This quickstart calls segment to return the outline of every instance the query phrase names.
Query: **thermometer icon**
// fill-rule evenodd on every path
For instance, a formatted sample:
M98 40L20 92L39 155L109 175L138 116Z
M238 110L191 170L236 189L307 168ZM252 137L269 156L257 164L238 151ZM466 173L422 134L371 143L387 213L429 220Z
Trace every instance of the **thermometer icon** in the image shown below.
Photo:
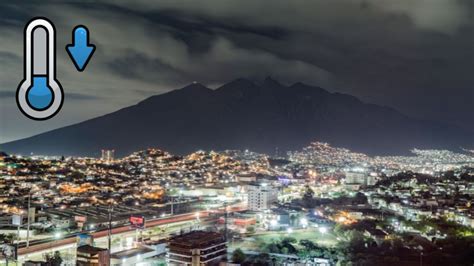
M29 22L25 29L24 43L24 78L17 90L16 99L19 108L25 116L35 120L46 120L53 117L58 113L62 106L64 98L63 90L60 84L56 79L56 69L55 30L53 24L45 18L36 18Z

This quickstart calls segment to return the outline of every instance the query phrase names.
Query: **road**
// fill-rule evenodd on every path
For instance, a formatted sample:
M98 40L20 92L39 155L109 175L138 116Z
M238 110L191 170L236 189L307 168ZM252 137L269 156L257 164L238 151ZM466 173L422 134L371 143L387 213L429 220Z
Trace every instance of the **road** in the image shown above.
M36 253L68 246L73 247L76 243L77 239L76 238L79 233L74 233L63 237L62 239L47 239L36 242L30 242L30 247L20 246L18 249L18 256L23 257L29 254ZM145 226L147 228L174 223L186 221L190 221L197 218L195 212L183 214L175 215L170 217L160 218L147 220ZM112 235L123 234L121 233L132 232L136 230L128 225L112 228ZM199 211L199 217L202 218L209 217L210 214L219 214L224 212L224 208L218 208L218 209L206 211ZM104 228L96 231L88 231L95 239L108 236L108 229ZM245 206L241 204L235 204L227 207L228 212L234 212L246 210Z
M49 240L44 243L31 244L29 248L23 247L18 248L18 254L19 256L45 251L45 250L58 248L63 246L72 245L76 243L76 237L77 233L57 240ZM195 213L186 213L188 214L175 215L171 217L155 219L147 221L145 227L147 228L179 222L192 220L197 218ZM136 230L127 225L118 227L112 229L112 235L135 231ZM94 232L90 232L94 239L104 237L108 235L108 229L104 229L99 231ZM206 217L210 214L205 211L200 212L200 217Z

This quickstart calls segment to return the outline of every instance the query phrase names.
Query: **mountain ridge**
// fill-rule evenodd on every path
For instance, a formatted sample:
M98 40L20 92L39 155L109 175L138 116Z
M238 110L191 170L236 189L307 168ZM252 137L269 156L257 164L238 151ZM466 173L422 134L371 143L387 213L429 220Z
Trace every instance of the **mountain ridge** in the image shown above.
M199 83L192 83L180 89L149 97L135 104L101 116L72 125L42 133L28 138L1 144L0 149L10 153L53 155L78 155L97 156L102 148L116 149L118 156L149 147L159 147L177 154L184 154L200 149L210 150L237 149L250 149L271 154L278 148L281 151L296 150L315 140L328 142L334 145L373 155L406 154L413 148L442 148L456 151L473 143L472 132L460 128L439 123L411 118L389 107L366 103L351 95L338 93L332 93L324 89L299 82L286 86L271 78L267 78L260 84L240 77L213 90Z

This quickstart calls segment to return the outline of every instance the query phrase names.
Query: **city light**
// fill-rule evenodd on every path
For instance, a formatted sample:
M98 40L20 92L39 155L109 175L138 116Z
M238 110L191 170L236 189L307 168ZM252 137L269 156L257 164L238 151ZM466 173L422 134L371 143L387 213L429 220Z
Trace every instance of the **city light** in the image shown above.
M271 220L270 221L270 225L273 227L277 226L278 222L277 220L273 219Z
M387 241L397 238L402 231L416 232L424 238L448 239L454 231L458 236L468 237L474 234L469 228L471 224L470 203L454 196L448 200L459 207L453 209L442 204L446 199L438 200L437 195L456 195L455 189L466 191L469 187L469 183L459 178L443 179L428 176L432 166L424 166L423 174L412 172L400 172L398 178L383 180L382 185L375 183L382 178L380 173L387 174L389 167L374 167L374 158L324 146L320 147L313 150L306 150L308 161L292 161L284 166L273 167L268 164L261 164L257 170L270 176L278 176L273 180L256 178L255 169L227 157L222 161L216 153L197 152L193 156L194 161L164 153L161 159L151 159L140 153L121 159L116 159L104 168L93 159L71 159L66 163L52 163L40 157L33 161L26 161L24 168L19 168L25 161L15 162L15 167L1 169L6 181L15 183L15 188L22 188L29 179L37 181L37 172L29 172L28 167L34 169L50 165L43 186L38 182L31 186L31 197L35 204L55 203L55 207L48 210L53 214L59 210L67 218L51 219L34 223L34 230L52 228L65 228L68 223L78 227L66 228L71 234L90 231L107 234L107 224L101 221L99 226L94 217L107 217L110 203L115 206L110 224L122 230L135 230L133 234L120 235L121 241L110 244L119 250L129 250L139 246L140 241L154 242L158 237L169 237L178 232L183 235L186 230L221 230L225 228L235 236L232 241L239 243L241 237L252 239L264 238L268 235L285 233L287 237L296 237L298 242L309 236L308 227L316 229L320 237L313 241L322 247L327 236L337 243L347 241L347 237L339 232L329 233L330 225L335 223L345 225L356 224L365 220L380 221L375 229L367 228L363 230L364 239ZM131 211L144 213L148 225L159 222L157 227L153 225L143 233L122 221ZM0 209L3 213L22 214L25 218L26 204L18 207L3 200ZM451 226L462 225L462 229L446 231L435 222L445 218ZM307 192L312 199L328 201L322 205L311 206L311 201L301 201ZM70 235L56 231L48 234L55 242ZM216 218L220 221L211 229L207 223L201 223L207 216ZM424 158L443 155L448 153L417 151ZM141 164L141 171L134 174L135 168L128 169L128 164ZM84 171L84 176L79 174L77 179L65 177L74 175L71 171ZM352 160L365 161L357 165L343 165ZM247 163L256 164L258 156L247 159ZM419 157L403 159L412 165ZM438 167L446 161L440 157L436 157ZM465 179L472 176L468 170L462 170ZM422 216L427 225L417 226ZM340 159L323 161L320 156ZM313 171L314 178L307 179L309 171ZM228 212L227 221L223 211L225 205ZM407 186L411 189L411 197L406 194ZM139 253L134 259L140 260L144 257ZM453 163L450 156L445 165ZM142 173L154 173L152 178ZM238 183L246 178L249 183ZM48 193L42 193L44 188L49 188ZM342 226L342 231L359 229L348 229ZM195 162L204 164L196 167ZM375 160L380 163L381 157Z
M325 234L326 234L328 230L327 229L326 227L319 227L318 229L320 233Z
M431 1L427 0L289 1L183 1L118 1L60 1L11 1L1 6L0 84L0 265L325 265L474 265L474 74L470 74L474 66L474 0ZM57 83L61 79L65 89L64 113L53 121L34 121L53 116L49 108L58 109L63 103L57 99ZM37 106L32 117L15 109ZM37 13L47 16L26 22ZM22 83L15 95L13 86ZM87 60L97 50L95 59Z
M300 223L302 227L307 227L308 225L308 220L305 218L301 218Z

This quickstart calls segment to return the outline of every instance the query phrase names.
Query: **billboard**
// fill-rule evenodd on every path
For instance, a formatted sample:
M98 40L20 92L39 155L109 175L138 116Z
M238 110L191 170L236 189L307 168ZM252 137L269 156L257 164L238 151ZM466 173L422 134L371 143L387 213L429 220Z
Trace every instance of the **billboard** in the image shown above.
M87 221L87 217L85 216L76 215L74 218L75 222L80 223L78 222L82 223L85 223Z
M145 227L145 217L141 215L131 215L129 219L131 227L131 228L142 229Z
M12 225L21 226L22 224L22 217L23 216L19 215L16 214L12 216Z
M84 246L84 245L88 245L92 246L93 244L93 236L90 234L84 233L80 233L82 234L78 234L77 237L76 241L77 247Z

